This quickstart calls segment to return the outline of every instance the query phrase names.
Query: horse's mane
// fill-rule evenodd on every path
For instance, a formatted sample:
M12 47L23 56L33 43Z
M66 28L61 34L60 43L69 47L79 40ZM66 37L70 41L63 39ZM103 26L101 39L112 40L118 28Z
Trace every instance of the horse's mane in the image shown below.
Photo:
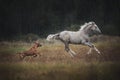
M83 24L85 25L79 26L81 27L80 30L85 30L89 25L90 24L94 24L96 23L92 21L88 23Z
M87 27L88 23L83 24L85 25L81 25L79 30L82 30Z

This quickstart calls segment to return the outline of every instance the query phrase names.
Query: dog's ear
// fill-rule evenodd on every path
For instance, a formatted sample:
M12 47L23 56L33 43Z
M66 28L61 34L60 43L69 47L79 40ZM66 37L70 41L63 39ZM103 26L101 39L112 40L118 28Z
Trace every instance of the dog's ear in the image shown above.
M38 44L40 42L37 40L33 43Z
M38 44L41 46L42 46L42 43Z

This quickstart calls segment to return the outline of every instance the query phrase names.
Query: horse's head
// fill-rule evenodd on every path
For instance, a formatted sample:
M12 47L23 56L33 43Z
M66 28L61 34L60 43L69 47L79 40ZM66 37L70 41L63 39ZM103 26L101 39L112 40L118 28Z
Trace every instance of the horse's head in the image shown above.
M88 25L88 29L93 33L96 34L100 34L101 32L101 31L95 23L96 22L90 22L86 25Z

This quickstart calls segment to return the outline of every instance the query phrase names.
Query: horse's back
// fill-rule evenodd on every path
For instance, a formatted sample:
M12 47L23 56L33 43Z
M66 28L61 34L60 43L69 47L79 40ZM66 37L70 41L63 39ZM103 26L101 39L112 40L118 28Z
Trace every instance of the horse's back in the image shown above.
M70 31L62 31L61 33L60 31L59 38L64 41L68 41L70 37L69 32Z

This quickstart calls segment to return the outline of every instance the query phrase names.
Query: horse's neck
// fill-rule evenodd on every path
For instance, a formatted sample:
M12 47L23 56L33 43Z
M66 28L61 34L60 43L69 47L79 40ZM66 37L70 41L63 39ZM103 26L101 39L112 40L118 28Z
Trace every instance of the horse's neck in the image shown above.
M89 27L85 27L87 28L81 30L84 34L89 36L89 38L91 33Z
M89 36L88 32L84 31L85 30L80 30L79 32L81 36L86 37L84 38L89 38Z

